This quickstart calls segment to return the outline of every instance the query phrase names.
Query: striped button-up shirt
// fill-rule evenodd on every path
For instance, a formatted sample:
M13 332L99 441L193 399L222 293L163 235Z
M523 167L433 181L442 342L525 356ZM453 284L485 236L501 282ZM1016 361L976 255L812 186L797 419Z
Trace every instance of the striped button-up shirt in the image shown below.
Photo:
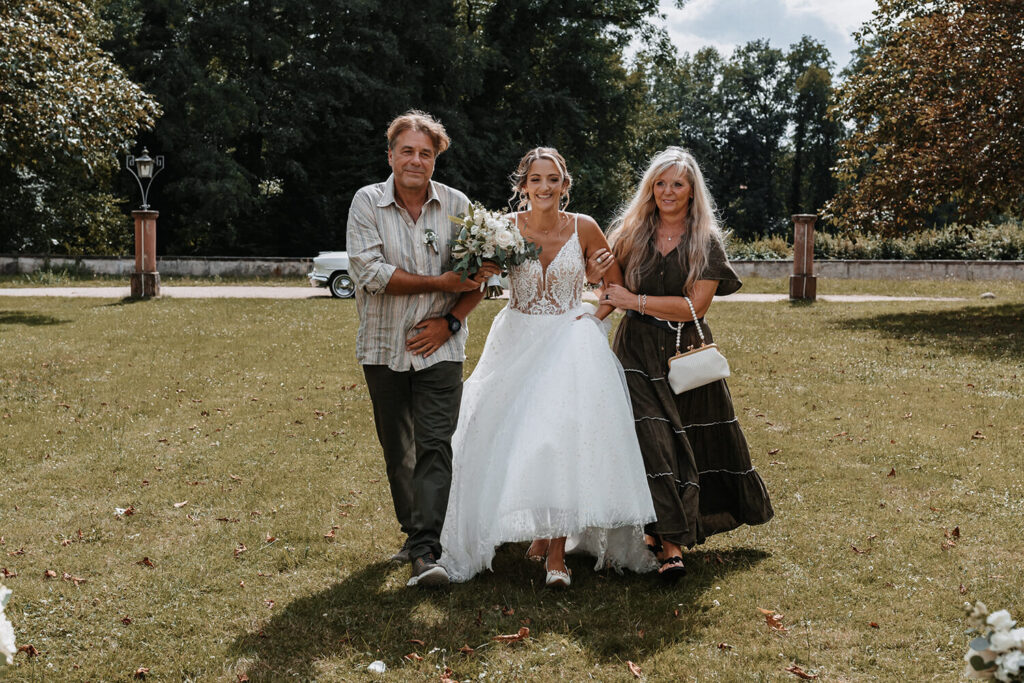
M450 241L457 232L449 216L467 213L469 201L464 193L431 180L427 200L417 221L395 201L394 175L386 181L363 187L354 196L347 221L347 248L349 259L349 272L356 284L356 303L360 321L356 349L358 362L365 365L386 365L394 371L420 370L441 361L464 361L468 326L464 323L461 329L428 358L408 352L405 343L414 333L413 326L426 319L442 317L451 310L461 295L457 293L436 292L405 295L386 294L385 289L396 268L417 275L436 276L451 269ZM427 237L433 231L436 249L427 243Z

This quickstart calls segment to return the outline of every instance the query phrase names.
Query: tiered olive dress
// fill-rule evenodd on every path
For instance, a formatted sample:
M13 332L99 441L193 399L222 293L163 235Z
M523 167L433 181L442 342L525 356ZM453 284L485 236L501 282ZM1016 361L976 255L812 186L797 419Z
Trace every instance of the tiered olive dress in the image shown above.
M647 526L647 531L686 548L705 541L708 536L733 529L743 524L762 524L774 515L766 487L751 463L748 447L735 413L727 383L723 380L675 395L667 382L667 362L675 353L675 332L627 315L622 321L613 340L613 349L624 367L632 403L636 430L645 464L657 521ZM657 265L643 277L637 294L682 296L688 268L676 248L666 256L656 255ZM712 241L707 265L698 279L720 281L716 293L723 296L737 291L742 285L717 239ZM692 320L682 328L681 349L700 346L699 336ZM701 318L702 329L708 343L712 342L711 330ZM722 351L729 354L727 342Z

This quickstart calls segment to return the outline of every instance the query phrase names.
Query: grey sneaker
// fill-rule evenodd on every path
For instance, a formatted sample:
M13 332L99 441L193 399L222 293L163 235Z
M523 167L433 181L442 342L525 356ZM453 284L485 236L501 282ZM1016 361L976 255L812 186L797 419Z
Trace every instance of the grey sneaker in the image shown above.
M398 564L404 564L410 562L412 558L407 543L406 543L393 555L388 559L392 562Z
M449 577L446 570L436 562L434 555L431 552L423 556L415 558L412 563L412 573L411 577L407 583L407 586L438 587L449 585Z

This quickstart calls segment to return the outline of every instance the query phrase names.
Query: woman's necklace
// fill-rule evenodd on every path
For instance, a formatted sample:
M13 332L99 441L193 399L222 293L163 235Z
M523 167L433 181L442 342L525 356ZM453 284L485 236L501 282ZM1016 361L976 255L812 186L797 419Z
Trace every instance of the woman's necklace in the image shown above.
M558 236L564 228L561 212L557 215L556 222L552 226L545 230L538 227L530 226L530 214L526 213L524 217L526 226L531 232L540 233L548 237L553 229L557 226L559 228L555 235Z

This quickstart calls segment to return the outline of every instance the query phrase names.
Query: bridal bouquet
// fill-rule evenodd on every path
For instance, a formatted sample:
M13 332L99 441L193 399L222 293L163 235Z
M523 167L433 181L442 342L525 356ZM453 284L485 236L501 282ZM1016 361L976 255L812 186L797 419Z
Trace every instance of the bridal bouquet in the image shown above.
M15 644L15 636L12 625L5 615L4 611L12 591L1 583L0 586L0 666L13 664L13 657L17 652L17 648Z
M457 236L451 242L451 252L454 260L453 269L465 279L478 270L486 260L493 262L506 274L511 267L537 257L541 250L535 244L524 239L517 227L509 221L506 214L488 210L475 201L464 215L450 217L452 221L462 226ZM502 288L496 276L486 282L488 297L501 295Z
M1024 628L1013 628L1017 625L1007 610L999 610L990 614L985 604L979 601L973 605L965 603L968 623L971 627L968 633L975 632L982 634L971 640L968 650L964 657L967 664L964 671L966 677L974 679L997 679L1006 683L1024 683Z

